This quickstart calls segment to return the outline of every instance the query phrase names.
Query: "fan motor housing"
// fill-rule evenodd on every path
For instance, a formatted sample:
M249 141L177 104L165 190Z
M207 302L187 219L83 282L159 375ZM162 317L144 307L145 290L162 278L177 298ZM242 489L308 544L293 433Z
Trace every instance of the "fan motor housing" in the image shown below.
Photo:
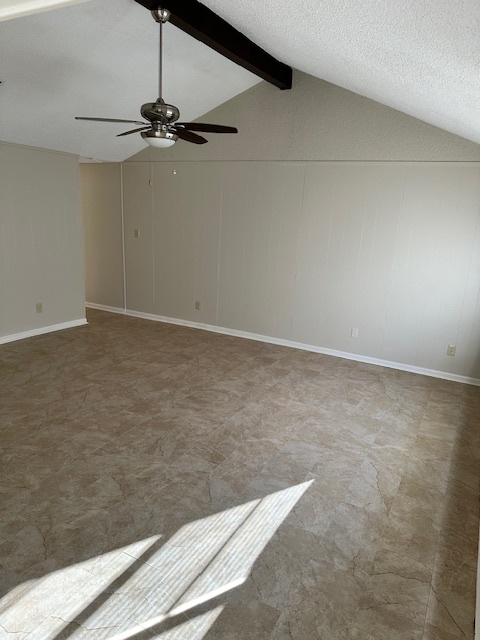
M178 108L173 105L166 104L163 100L158 100L154 103L147 103L141 106L141 115L146 119L152 122L159 121L164 124L169 124L174 122L179 119L180 113Z

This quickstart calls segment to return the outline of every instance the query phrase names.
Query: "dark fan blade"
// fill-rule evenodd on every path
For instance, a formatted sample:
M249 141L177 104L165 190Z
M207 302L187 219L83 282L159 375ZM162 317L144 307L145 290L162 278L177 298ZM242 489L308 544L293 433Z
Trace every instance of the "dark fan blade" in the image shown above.
M178 136L180 138L187 141L197 144L203 144L209 142L205 138L194 133L181 128L175 128L175 132Z
M151 126L145 126L130 130L117 135L116 137L119 137L129 135L138 132L146 130L151 128Z
M148 123L144 121L139 121L119 119L98 118L88 117L75 117L76 120L96 121L98 122L129 123L141 125L147 125Z
M175 122L176 126L182 127L188 130L193 131L207 132L220 133L238 133L237 128L228 126L212 124L200 123L194 123L176 123Z

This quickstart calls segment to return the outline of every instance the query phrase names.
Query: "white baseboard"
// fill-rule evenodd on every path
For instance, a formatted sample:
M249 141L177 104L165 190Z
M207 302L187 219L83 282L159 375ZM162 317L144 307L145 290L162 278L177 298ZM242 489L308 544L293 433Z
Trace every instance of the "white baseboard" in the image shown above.
M41 327L34 329L4 336L0 336L0 344L3 344L48 333L70 328L81 326L88 324L86 318L75 320L48 326Z
M113 307L99 304L95 303L85 302L85 306L88 308L100 310L112 313L125 314L125 309L123 308Z
M224 327L147 313L125 309L119 309L86 303L89 307L149 320L204 330L216 333L274 344L346 359L427 376L476 386L480 386L480 379L415 366L341 351L324 348L317 346L248 332Z

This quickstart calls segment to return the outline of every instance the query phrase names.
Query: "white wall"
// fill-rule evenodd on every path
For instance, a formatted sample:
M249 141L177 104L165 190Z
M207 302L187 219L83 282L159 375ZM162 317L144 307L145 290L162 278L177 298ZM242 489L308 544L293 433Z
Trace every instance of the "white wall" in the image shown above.
M95 303L122 309L124 302L123 255L121 185L121 165L117 163L92 164L82 163L80 167L81 201L84 235L85 297L88 303Z
M480 165L441 163L152 163L150 188L148 163L124 164L127 289L127 309L205 323L462 376L480 378L480 241L479 222L480 200ZM449 343L457 346L455 358L445 355ZM357 340L350 337L353 326L360 331ZM200 312L194 309L196 299L203 303ZM140 238L134 238L134 229L140 229Z
M64 154L0 143L0 341L5 341L24 332L38 332L67 323L74 324L85 322L79 196L78 161L76 157ZM36 313L36 303L43 303L43 313Z

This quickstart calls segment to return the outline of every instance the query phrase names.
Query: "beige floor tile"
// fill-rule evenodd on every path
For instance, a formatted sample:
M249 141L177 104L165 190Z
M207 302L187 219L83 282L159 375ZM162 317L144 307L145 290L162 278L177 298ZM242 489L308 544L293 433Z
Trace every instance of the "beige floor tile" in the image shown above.
M480 458L480 390L474 387L269 344L91 310L87 326L0 346L0 636L31 640L134 638L138 640L217 640L448 640L473 638L474 587L477 555Z

